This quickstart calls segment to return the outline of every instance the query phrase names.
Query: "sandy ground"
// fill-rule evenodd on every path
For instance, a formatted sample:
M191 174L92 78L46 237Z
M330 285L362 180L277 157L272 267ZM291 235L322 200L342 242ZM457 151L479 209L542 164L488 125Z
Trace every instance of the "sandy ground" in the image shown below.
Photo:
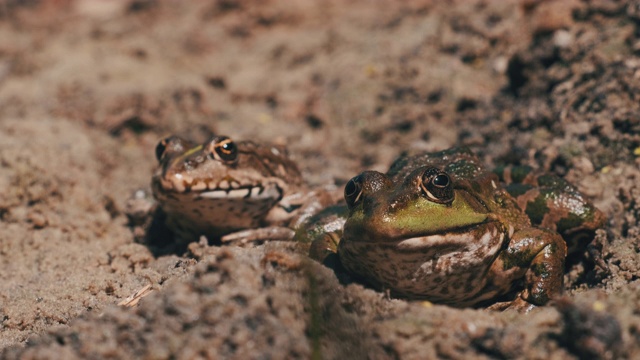
M612 0L574 1L411 1L151 1L25 1L0 0L0 358L340 358L350 353L354 358L519 358L536 359L640 358L640 99L640 4ZM200 140L214 133L286 144L312 186L335 183L340 186L365 168L383 171L402 151L433 150L468 144L488 164L528 164L565 177L589 195L610 220L597 237L610 272L581 261L566 276L566 298L526 315L454 308L394 299L356 283L341 284L332 271L297 254L293 243L273 242L251 248L192 245L188 254L158 255L136 241L125 216L125 205L134 190L147 187L155 164L154 148L158 138L174 133ZM136 307L126 308L115 305L149 284L154 291Z

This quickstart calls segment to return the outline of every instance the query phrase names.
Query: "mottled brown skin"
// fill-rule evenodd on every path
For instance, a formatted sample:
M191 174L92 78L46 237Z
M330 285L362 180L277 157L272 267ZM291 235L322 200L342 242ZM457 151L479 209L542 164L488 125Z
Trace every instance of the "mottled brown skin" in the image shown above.
M484 169L477 158L467 149L452 149L443 151L399 158L386 174L367 170L350 181L345 188L345 198L350 209L337 250L342 265L349 271L360 276L378 288L388 290L395 296L432 301L461 307L482 304L518 290L510 307L526 311L537 305L543 305L562 292L562 282L567 246L555 227L546 224L532 225L529 212L523 211L518 201L501 184L497 175ZM570 217L574 232L592 232L603 224L604 216L581 196L581 202L568 209L566 201L548 202L548 214L533 214L538 217L560 220ZM578 193L573 187L556 188L548 198L578 198ZM328 253L336 245L335 236L317 240L312 249L325 247Z
M174 233L179 243L197 240L201 234L214 239L239 230L260 228L266 226L288 225L300 212L302 207L313 208L315 203L308 201L308 194L297 166L290 160L284 147L245 141L235 142L224 136L216 136L202 144L196 144L176 136L172 136L160 141L156 149L159 165L152 179L152 191L161 208L167 215L167 225ZM271 230L265 234L271 235L275 229Z

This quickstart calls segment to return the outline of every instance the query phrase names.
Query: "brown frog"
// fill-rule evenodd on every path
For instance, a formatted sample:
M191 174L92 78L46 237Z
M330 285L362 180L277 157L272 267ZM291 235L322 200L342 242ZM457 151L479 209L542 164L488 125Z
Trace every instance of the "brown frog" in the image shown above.
M238 239L263 240L274 238L291 238L294 231L281 225L295 227L310 214L318 210L328 199L319 191L311 192L307 190L297 166L288 156L286 149L282 146L243 141L235 142L227 136L215 136L202 144L196 144L176 136L170 136L160 141L156 148L156 155L159 165L152 178L152 193L167 217L166 224L182 243L196 240L202 235L215 239L230 240ZM246 232L234 233L244 229L251 229Z

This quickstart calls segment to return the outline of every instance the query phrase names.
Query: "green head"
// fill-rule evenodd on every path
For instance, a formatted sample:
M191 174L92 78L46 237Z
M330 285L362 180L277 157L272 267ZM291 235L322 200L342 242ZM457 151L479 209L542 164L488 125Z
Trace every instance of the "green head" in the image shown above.
M345 187L345 196L350 212L344 228L344 239L348 241L391 242L421 236L457 231L487 221L489 211L482 200L463 186L458 186L450 175L438 168L425 166L414 169L402 182L394 183L384 174L374 171L366 171L350 180Z

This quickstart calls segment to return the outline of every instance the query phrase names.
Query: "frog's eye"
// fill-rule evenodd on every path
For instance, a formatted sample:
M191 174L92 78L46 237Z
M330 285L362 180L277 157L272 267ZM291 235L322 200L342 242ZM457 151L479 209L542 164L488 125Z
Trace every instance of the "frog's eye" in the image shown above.
M453 201L454 197L454 193L451 179L448 174L437 169L433 168L429 168L423 173L420 185L422 190L429 200L439 203L449 203Z
M163 160L169 153L175 153L184 151L184 146L183 141L179 137L175 136L170 136L163 139L159 141L155 149L155 153L156 157L159 162Z
M167 144L167 142L169 138L166 138L159 141L155 149L156 160L161 161L162 158L165 152Z
M226 137L220 137L211 142L212 149L211 154L216 157L225 162L233 162L237 159L238 151L237 147L234 142L230 139Z
M344 197L349 209L353 208L361 200L362 190L362 183L361 174L349 180L349 181L345 186L344 193Z

